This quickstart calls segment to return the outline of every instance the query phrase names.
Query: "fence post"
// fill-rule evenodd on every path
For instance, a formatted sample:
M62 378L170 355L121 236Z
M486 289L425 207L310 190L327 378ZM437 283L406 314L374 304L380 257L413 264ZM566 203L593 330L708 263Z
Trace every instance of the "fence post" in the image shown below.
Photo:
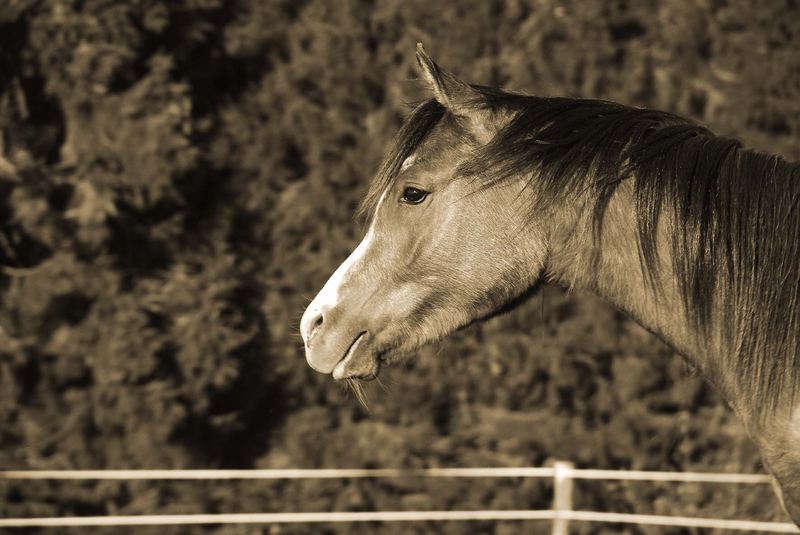
M572 471L575 464L568 462L558 461L554 463L554 491L553 508L555 513L555 517L552 526L551 535L568 535L568 530L569 518L561 518L560 512L572 511L572 494L573 486Z

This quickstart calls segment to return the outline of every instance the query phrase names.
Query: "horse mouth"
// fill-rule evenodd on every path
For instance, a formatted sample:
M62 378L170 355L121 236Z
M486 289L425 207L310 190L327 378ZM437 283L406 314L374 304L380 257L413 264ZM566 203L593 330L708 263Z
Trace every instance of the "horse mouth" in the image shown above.
M333 379L339 380L355 378L365 380L370 380L376 378L379 368L379 363L372 356L369 352L359 352L358 349L367 334L367 331L361 331L356 337L348 348L344 355L334 368L332 372Z

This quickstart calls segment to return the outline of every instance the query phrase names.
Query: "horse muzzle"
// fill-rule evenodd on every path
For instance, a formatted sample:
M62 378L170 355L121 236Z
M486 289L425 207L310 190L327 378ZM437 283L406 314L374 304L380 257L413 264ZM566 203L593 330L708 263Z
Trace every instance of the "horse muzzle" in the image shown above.
M380 367L378 361L370 347L372 338L368 331L335 324L323 312L309 308L305 313L301 322L301 332L305 345L306 359L310 367L321 373L330 374L337 380L352 378L369 379L376 377Z
M341 360L336 365L333 369L332 373L333 379L340 380L351 378L356 378L364 380L371 380L377 377L380 368L380 364L369 347L370 338L368 332L363 331L356 338Z

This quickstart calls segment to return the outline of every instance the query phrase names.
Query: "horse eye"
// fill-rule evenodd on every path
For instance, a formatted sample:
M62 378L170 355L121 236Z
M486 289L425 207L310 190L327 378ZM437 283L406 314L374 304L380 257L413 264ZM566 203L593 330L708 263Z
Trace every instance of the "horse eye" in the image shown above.
M408 204L418 204L422 202L427 196L429 192L415 187L406 187L403 192L400 201Z

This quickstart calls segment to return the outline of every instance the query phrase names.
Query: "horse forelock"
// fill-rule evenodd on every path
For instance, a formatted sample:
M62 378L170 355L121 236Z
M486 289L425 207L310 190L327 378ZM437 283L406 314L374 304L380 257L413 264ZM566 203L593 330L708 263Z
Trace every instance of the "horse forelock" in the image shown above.
M368 191L358 210L358 215L363 218L372 218L377 207L379 200L386 190L390 188L408 158L413 155L415 151L439 122L446 114L446 109L434 99L429 99L417 106L406 121L396 136L392 147L370 184Z

